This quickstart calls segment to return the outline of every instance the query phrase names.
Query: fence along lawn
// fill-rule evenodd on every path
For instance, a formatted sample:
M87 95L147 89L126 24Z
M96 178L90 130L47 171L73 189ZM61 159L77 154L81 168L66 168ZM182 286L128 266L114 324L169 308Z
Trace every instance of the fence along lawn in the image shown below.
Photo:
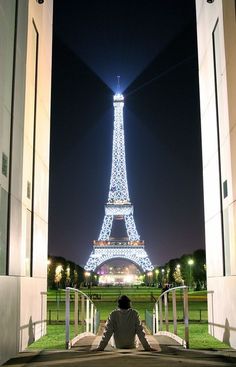
M106 320L110 312L117 307L117 299L122 294L128 295L132 301L132 307L138 311L142 320L145 320L145 310L152 311L155 301L161 293L161 290L153 287L128 288L114 287L108 287L104 288L100 287L95 287L91 289L84 288L83 292L91 296L95 305L100 312L100 320ZM49 291L48 296L48 312L47 317L49 324L54 323L61 323L65 321L65 291L61 290L57 291ZM201 291L199 292L192 292L189 296L189 317L190 321L196 321L207 322L207 308L206 291ZM183 316L182 303L179 301L181 296L177 296L177 314L179 321L182 320ZM71 315L73 320L74 303L71 301ZM172 310L170 306L169 314L169 318L172 319Z

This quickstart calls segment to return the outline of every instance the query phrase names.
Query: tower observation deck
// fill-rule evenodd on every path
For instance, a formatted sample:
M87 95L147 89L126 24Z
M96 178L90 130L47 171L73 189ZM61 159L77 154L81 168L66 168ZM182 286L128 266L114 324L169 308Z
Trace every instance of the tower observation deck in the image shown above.
M112 165L109 191L108 196L108 200L105 206L105 214L101 230L98 239L94 241L92 252L85 266L85 270L90 271L95 271L100 265L112 259L119 258L123 258L134 263L144 271L149 271L154 268L150 261L144 247L144 241L141 240L136 228L133 215L133 207L129 197L126 164L124 130L123 111L124 103L124 98L122 94L116 93L113 98L114 114L113 144L112 153ZM120 239L111 237L112 224L114 220L124 220L127 233L127 238Z

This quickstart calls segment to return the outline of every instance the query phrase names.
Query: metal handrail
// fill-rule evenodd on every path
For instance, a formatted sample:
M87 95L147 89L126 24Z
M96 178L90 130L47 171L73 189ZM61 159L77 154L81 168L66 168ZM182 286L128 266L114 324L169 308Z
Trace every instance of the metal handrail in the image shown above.
M170 288L164 292L160 295L155 303L153 310L153 327L152 325L154 335L165 335L169 336L174 339L181 344L186 348L189 348L189 322L188 299L188 286L180 286L178 287ZM177 331L177 319L176 296L176 290L183 290L183 306L184 332L184 338L179 337ZM173 333L169 331L169 316L168 295L170 292L172 295L172 299L173 321L174 331ZM163 316L163 299L164 301L164 319ZM163 329L163 323L165 323L165 332Z
M70 349L81 337L88 335L95 335L97 331L99 322L99 313L96 308L90 297L81 291L75 288L68 287L65 289L66 293L66 318L65 316L66 322L66 349ZM70 308L71 298L70 300L71 291L75 292L74 293L74 338L70 339ZM81 309L81 315L80 322L83 328L83 332L78 334L79 317L78 319L79 301L79 295L80 293Z

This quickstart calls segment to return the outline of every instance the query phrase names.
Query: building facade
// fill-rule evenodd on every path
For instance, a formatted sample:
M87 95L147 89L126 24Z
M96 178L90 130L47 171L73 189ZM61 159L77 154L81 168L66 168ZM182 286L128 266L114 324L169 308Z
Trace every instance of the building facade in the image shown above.
M48 212L49 151L50 135L51 62L52 46L52 26L53 0L42 1L32 0L0 0L0 312L1 316L0 323L1 336L0 341L0 364L24 349L33 341L45 334L46 328L47 255Z
M196 0L199 72L202 143L203 172L205 218L205 232L207 267L209 333L236 348L236 218L236 12L234 0Z

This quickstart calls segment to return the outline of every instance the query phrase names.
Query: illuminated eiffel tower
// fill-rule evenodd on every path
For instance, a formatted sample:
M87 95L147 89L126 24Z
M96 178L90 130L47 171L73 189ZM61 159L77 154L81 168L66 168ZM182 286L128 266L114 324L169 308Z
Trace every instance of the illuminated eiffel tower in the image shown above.
M144 241L141 241L137 231L133 216L133 206L130 201L128 187L126 168L125 148L123 115L124 99L123 95L118 92L113 96L114 116L113 143L112 156L112 164L110 186L108 197L108 201L105 207L105 216L103 222L101 231L98 240L94 240L93 250L84 269L90 271L94 271L102 264L112 259L119 258L123 258L134 263L144 271L149 271L154 268L150 261L144 247ZM128 238L118 239L110 237L113 223L114 220L124 220Z

